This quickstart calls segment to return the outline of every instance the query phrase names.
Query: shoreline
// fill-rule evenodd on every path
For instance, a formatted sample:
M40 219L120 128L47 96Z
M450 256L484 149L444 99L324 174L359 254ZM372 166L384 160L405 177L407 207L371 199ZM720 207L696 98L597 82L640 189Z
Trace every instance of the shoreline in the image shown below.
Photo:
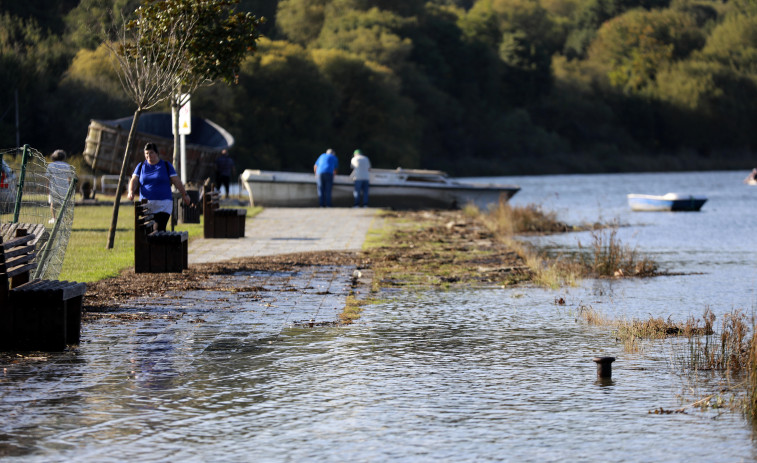
M160 296L170 292L204 290L210 291L222 285L210 281L216 276L257 272L290 272L307 267L328 265L343 267L346 277L353 277L354 270L358 270L361 278L352 278L351 294L363 299L388 287L418 287L439 288L460 285L500 286L530 280L530 274L521 257L512 249L496 241L491 233L462 211L390 211L379 213L382 220L376 221L380 228L371 228L362 251L317 251L244 258L212 263L192 264L183 273L134 274L133 267L124 270L118 276L90 283L83 301L84 320L97 318L99 314L117 311L128 301L145 296Z

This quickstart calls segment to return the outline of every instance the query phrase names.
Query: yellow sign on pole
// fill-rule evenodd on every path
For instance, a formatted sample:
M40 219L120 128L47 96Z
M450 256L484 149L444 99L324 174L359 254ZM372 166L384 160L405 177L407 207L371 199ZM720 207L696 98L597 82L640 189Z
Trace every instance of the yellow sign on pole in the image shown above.
M190 94L182 94L180 101L186 102L179 108L179 135L186 135L191 134L191 117Z

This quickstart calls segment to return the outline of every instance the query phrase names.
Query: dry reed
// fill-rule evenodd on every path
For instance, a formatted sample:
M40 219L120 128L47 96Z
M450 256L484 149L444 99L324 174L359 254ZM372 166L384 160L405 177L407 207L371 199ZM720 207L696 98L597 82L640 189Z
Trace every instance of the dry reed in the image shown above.
M646 256L639 255L636 250L624 244L618 239L616 226L609 229L600 229L592 231L592 244L588 248L588 252L582 253L582 262L589 276L602 277L619 277L634 276L641 277L655 275L658 269L658 265ZM579 241L579 248L584 248Z
M510 236L515 234L530 233L555 233L568 231L572 228L566 224L557 220L556 213L543 211L540 206L531 204L524 206L512 206L505 201L500 201L497 206L489 210L484 216L484 223L494 234Z

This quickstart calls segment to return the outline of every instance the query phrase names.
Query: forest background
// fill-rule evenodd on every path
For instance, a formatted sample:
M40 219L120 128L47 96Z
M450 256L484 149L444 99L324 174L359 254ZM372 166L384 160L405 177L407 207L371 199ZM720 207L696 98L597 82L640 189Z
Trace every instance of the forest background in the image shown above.
M257 51L242 64L237 85L215 84L192 95L192 115L207 118L227 129L237 140L232 152L238 167L311 172L315 157L329 147L336 149L344 170L353 149L361 148L378 168L411 167L443 169L457 176L637 171L752 169L757 129L757 0L241 0L237 9L265 18ZM21 142L47 153L60 147L73 154L82 152L90 119L105 120L130 116L135 108L123 92L103 41L102 30L121 22L120 12L133 12L139 0L0 0L0 148L16 146L15 98L18 94Z

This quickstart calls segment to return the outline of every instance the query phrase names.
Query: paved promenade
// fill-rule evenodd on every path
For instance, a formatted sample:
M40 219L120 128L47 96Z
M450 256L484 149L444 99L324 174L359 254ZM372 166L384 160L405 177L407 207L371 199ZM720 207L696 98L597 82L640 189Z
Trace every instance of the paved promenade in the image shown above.
M246 221L245 237L240 239L193 239L189 245L189 264L224 261L240 258L302 252L333 250L359 250L362 246L368 230L377 218L377 209L365 208L266 208L258 215Z

